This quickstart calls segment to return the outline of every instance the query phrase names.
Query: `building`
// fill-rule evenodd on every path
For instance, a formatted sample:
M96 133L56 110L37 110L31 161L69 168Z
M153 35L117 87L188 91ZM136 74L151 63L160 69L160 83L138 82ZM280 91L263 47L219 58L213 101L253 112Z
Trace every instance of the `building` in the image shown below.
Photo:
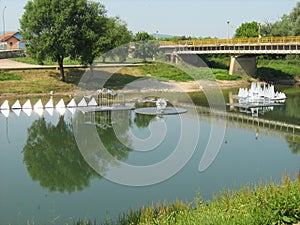
M3 49L7 50L24 49L24 43L21 36L19 32L8 32L1 36L0 37L0 49L5 50Z

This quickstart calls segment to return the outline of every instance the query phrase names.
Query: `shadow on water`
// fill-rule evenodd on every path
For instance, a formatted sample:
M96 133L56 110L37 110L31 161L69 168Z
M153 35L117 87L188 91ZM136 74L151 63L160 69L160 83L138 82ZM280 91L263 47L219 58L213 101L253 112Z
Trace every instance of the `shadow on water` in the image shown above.
M295 84L296 82L293 76L290 75L280 70L278 70L271 68L265 67L261 67L257 69L255 77L262 81L275 84Z

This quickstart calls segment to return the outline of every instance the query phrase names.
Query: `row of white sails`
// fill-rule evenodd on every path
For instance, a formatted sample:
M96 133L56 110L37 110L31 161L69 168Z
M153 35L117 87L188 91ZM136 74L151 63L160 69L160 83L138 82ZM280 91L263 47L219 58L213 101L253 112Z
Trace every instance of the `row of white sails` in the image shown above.
M31 103L30 99L29 99L23 104L21 104L19 100L16 100L10 107L8 100L6 100L1 104L0 108L0 112L6 117L8 117L10 111L11 111L15 112L19 117L21 110L24 112L29 116L30 116L32 111L36 112L40 115L42 115L44 110L45 110L51 115L53 115L54 108L56 110L62 115L64 114L66 109L68 109L73 113L75 112L75 108L86 107L94 107L98 106L98 104L95 98L93 97L87 102L85 98L82 98L77 104L74 98L72 98L68 104L65 104L64 100L60 99L55 105L52 96L44 106L43 104L41 99L40 99L34 104Z

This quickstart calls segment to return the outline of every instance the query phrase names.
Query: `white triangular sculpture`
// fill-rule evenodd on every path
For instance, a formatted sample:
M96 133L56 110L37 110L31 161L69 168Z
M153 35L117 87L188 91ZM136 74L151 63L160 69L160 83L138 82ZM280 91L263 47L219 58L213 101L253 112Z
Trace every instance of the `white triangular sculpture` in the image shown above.
M78 103L78 107L86 107L87 105L85 98L81 98L83 99Z
M12 106L11 108L14 109L21 109L22 108L20 103L18 99Z
M65 108L65 104L63 99L61 99L56 105L55 107L56 109L59 108Z
M57 110L58 112L62 117L65 113L66 111L66 108L64 107L60 107L56 108L56 112Z
M23 108L23 112L29 117L31 116L32 110L31 108Z
M68 109L69 108L77 107L76 103L74 99L72 99L67 105Z
M32 109L32 106L30 100L29 99L23 104L22 109Z
M73 107L69 108L68 109L67 107L68 111L70 111L72 115L74 115L77 109Z
M53 100L51 97L47 103L46 102L45 108L54 108Z
M43 105L41 99L40 99L34 104L33 108L36 112L37 109L43 109Z
M4 109L3 111L1 108L0 112L7 118L8 118L10 111L11 110Z
M42 108L34 108L34 112L35 112L41 117L43 115L44 109Z
M8 103L8 99L7 101L6 99L0 107L1 110L9 110L10 108Z
M97 106L98 105L94 97L89 101L88 106Z
M45 108L45 109L50 116L53 116L54 110L53 108Z
M21 111L21 109L12 109L12 110L19 118Z

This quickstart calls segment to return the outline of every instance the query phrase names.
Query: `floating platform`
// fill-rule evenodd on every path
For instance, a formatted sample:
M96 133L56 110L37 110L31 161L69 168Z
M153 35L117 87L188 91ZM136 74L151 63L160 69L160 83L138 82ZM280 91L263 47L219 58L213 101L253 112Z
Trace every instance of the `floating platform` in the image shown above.
M157 107L144 107L146 108L141 108L135 109L135 113L139 114L148 115L173 115L186 113L187 111L186 109L180 108L168 107L162 111L157 110Z
M127 105L123 106L92 106L94 107L88 106L89 107L76 108L85 113L90 112L100 112L117 111L128 111L133 110L135 109L134 105Z
M271 107L278 106L282 106L285 104L279 103L229 103L226 105L237 107L246 109L257 108Z

